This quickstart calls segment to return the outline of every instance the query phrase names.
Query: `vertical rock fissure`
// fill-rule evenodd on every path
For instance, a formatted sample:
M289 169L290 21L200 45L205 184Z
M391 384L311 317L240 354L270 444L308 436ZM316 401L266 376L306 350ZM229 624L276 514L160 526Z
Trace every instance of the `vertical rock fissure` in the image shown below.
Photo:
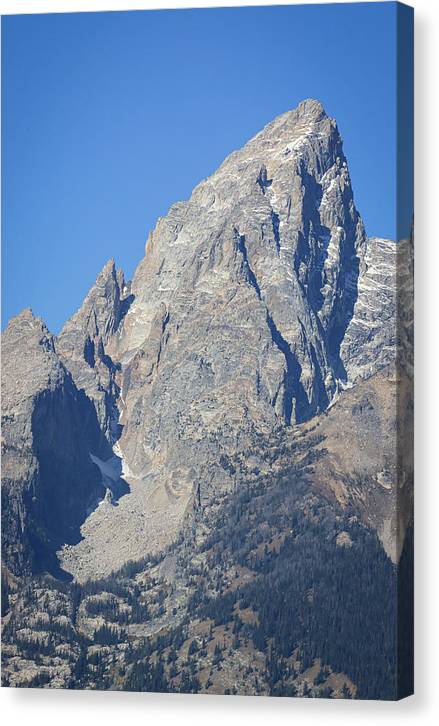
M163 319L162 326L160 342L157 358L156 367L158 368L165 343L166 342L165 335L166 328L168 324L170 317L169 311L167 311Z
M302 384L300 381L301 367L287 342L278 329L267 307L266 310L266 318L273 342L285 358L285 369L283 382L284 390L283 415L287 426L291 425L293 414L294 403L296 404L295 408L294 417L295 421L303 420L306 416L309 408L308 400ZM261 290L256 277L248 261L248 254L245 242L245 235L238 235L238 248L242 256L246 273L249 282L255 290L259 300L262 300Z
M296 400L296 423L303 417L308 406L306 395L300 380L301 368L288 343L278 329L267 308L267 322L273 342L284 356L285 360L286 368L284 375L284 395L283 412L286 425L291 425L294 399Z
M242 256L244 264L244 268L247 274L248 280L252 286L255 290L259 299L261 299L261 291L255 275L249 263L247 250L245 242L245 235L238 235L237 242L238 249Z
M276 246L277 253L280 254L280 231L279 233L280 221L279 216L276 212L272 211L271 214L271 218L273 230L274 238Z
M257 180L257 184L258 184L261 190L264 195L266 194L266 188L270 187L272 183L272 179L268 179L266 166L264 164L260 170Z

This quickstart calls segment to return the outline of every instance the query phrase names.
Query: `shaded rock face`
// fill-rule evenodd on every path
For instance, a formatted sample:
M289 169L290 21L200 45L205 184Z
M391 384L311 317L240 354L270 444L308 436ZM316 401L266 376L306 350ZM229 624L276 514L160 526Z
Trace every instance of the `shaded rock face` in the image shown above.
M45 569L58 574L58 567L54 551L65 541L78 541L79 526L104 493L98 471L90 459L89 450L104 453L107 448L99 427L94 407L84 393L77 388L56 354L53 337L39 318L34 317L30 310L26 310L10 322L2 336L2 553L4 562L12 572L22 575Z

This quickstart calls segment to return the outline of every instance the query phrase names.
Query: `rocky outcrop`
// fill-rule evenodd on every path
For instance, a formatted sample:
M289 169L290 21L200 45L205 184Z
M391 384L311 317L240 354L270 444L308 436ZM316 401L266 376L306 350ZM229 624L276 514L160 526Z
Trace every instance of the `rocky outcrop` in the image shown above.
M93 451L105 456L107 447L100 430L93 405L83 392L78 390L56 353L54 339L42 321L27 309L11 321L2 335L2 558L9 570L19 575L46 570L59 574L55 552L62 543L78 541L79 526L104 493L98 469L92 463L89 452Z
M385 551L394 563L399 561L407 528L411 524L413 501L413 450L409 443L413 433L413 410L410 383L406 376L401 376L394 364L389 364L370 377L345 390L327 412L300 427L301 433L310 440L315 436L321 437L320 443L313 447L315 459L311 481L320 493L333 498L344 508L356 513L367 526L376 531Z
M125 283L122 270L116 270L114 260L112 259L107 262L77 313L65 324L56 342L57 352L72 376L78 389L83 389L93 401L101 427L108 441L113 443L118 437L117 424L118 414L114 404L119 392L115 379L118 366L111 357L110 352L111 341L130 303L129 285Z

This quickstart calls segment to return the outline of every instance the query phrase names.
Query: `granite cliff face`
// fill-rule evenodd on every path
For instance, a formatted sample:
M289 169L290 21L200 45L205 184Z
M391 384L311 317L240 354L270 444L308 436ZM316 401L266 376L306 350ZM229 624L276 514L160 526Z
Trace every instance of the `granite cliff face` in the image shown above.
M371 376L378 370L388 365L393 365L405 370L407 375L413 375L413 237L397 242L376 238L367 239L361 257L361 265L354 311L341 344L340 355L345 367L348 380L353 383Z
M64 326L53 351L60 369L70 371L69 384L93 406L106 453L89 450L105 487L121 497L116 508L110 496L82 523L82 541L66 543L58 555L64 568L80 579L106 573L130 560L162 549L177 538L184 523L203 527L203 513L239 487L239 476L231 461L251 450L260 467L266 439L304 424L331 408L331 418L338 418L337 402L345 389L397 365L398 350L410 351L412 317L409 267L397 261L411 245L367 237L356 207L339 130L318 101L308 100L274 120L240 150L231 154L211 177L197 185L188 201L175 204L147 238L145 255L129 285L111 260L103 269L78 312ZM395 522L383 506L380 520L392 521L389 532L394 533ZM383 465L381 459L372 465L377 476ZM402 292L396 300L397 274ZM395 445L389 443L388 459Z
M354 307L360 255L365 242L364 228L354 205L348 170L337 127L317 101L305 101L295 110L277 118L241 150L231 155L213 176L196 187L189 201L174 205L167 216L160 220L148 239L145 256L134 276L132 291L135 298L118 337L118 354L126 372L127 387L138 369L145 368L148 384L144 387L156 399L163 377L156 375L158 367L166 368L178 334L178 352L170 393L176 394L172 427L178 427L176 421L181 395L191 395L189 416L196 427L208 417L204 412L211 390L221 391L215 407L229 410L228 393L233 397L235 407L240 402L244 419L253 419L245 411L250 401L268 427L276 420L288 425L299 422L326 408L334 393L337 378L343 375L339 347ZM178 363L180 358L187 360L182 371ZM196 380L196 391L186 384Z
M118 437L117 423L118 415L114 404L120 392L114 378L118 367L109 354L109 346L129 304L129 289L126 285L121 270L116 271L114 260L110 260L102 270L79 310L64 326L56 342L56 350L70 372L78 388L83 389L94 404L101 427L108 441L113 443Z
M56 353L54 339L42 321L34 316L30 310L25 310L10 322L2 336L2 558L9 569L19 575L47 569L56 573L58 568L54 554L55 550L66 541L77 541L81 524L104 493L98 470L92 463L88 452L94 451L104 457L108 452L92 404L83 391L78 390Z
M338 378L345 375L339 348L354 307L359 258L366 241L363 226L354 205L348 170L336 124L316 101L306 101L295 110L279 117L239 151L231 155L213 176L196 187L189 201L174 205L148 238L145 257L136 271L131 289L134 299L114 340L112 351L121 365L119 406L122 434L117 446L131 477L148 488L165 515L193 498L199 506L233 485L233 478L219 463L223 457L252 446L255 436L308 419L326 408L336 391ZM172 526L168 536L177 534Z

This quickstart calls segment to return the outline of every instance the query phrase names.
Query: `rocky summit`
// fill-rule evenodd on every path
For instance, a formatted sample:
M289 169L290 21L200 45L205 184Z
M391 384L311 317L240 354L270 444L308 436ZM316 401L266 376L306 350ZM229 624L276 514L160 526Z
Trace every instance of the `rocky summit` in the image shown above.
M72 631L90 634L108 625L107 612L126 612L126 640L131 650L161 633L175 633L167 647L175 659L164 668L165 690L184 689L179 659L187 658L190 639L198 692L249 692L305 695L330 688L343 697L365 696L358 668L316 646L301 654L306 635L298 633L276 681L268 665L263 638L278 637L263 622L256 581L275 589L293 554L304 567L310 552L366 568L375 560L378 591L393 577L411 527L412 463L409 452L412 427L412 242L368 238L356 207L339 129L317 100L305 100L295 109L276 118L194 189L189 200L174 204L147 238L145 254L129 284L110 259L79 309L55 339L29 310L12 320L2 337L3 421L3 553L10 603L21 601L16 579L47 573L76 581L83 599L48 588L55 617L65 617ZM49 656L43 673L48 683L114 687L113 682L92 677L94 653L84 653L74 639L61 669ZM120 665L120 687L147 688L120 644L122 637L99 635ZM13 685L21 684L17 669L29 668L27 680L42 677L32 658L11 642L6 676ZM294 596L312 605L319 592L301 570ZM239 620L226 665L220 666L217 644L227 642L225 626ZM91 661L88 674L74 677L80 653ZM89 585L103 578L129 579L123 587ZM42 607L36 589L20 612ZM386 659L378 679L386 684L393 667ZM211 654L203 642L217 627ZM246 628L246 646L237 645L240 626ZM218 619L212 597L229 615ZM250 666L255 670L247 688L243 674Z

